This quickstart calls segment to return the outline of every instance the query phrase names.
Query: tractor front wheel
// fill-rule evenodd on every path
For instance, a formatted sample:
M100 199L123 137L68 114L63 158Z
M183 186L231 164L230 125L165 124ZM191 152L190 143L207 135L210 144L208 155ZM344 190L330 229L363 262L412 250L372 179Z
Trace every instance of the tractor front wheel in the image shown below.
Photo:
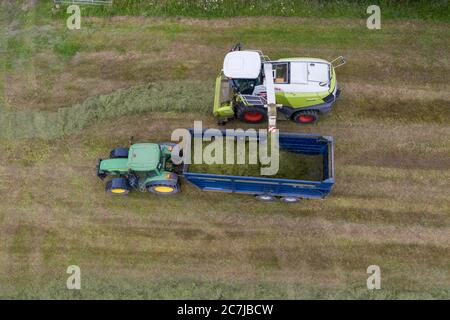
M242 121L248 123L262 123L267 121L267 113L262 108L245 106L239 106L237 112L237 117Z
M148 185L147 190L150 192L159 195L172 195L178 193L180 190L179 185L170 185L158 184Z
M304 111L300 111L295 113L292 117L292 119L295 123L300 124L312 124L316 123L319 117L318 112L314 110L308 110Z
M108 182L107 181L106 188L106 192L113 195L126 195L129 193L130 189L127 179L120 177L118 178L114 178Z

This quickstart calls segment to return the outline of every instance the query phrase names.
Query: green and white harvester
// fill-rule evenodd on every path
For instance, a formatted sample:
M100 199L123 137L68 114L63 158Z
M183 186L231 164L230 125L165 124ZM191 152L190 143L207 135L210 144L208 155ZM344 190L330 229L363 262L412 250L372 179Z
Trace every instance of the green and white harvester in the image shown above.
M346 63L342 56L337 58L330 62L315 58L286 58L272 61L260 51L254 50L243 50L239 44L233 47L225 57L222 71L216 79L214 105L214 114L219 120L219 124L223 124L232 119L236 118L248 123L260 123L269 121L269 127L275 128L278 114L285 119L289 119L300 124L308 124L315 123L321 114L329 112L340 94L340 90L336 78L335 69Z

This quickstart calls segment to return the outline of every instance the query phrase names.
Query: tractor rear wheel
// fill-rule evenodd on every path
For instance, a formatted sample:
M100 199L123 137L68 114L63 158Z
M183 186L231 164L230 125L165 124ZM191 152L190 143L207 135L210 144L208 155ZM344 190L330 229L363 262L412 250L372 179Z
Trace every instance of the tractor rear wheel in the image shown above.
M106 192L113 195L126 195L129 193L130 189L127 179L120 177L118 178L114 178L108 182L107 181L106 188Z
M276 200L277 199L273 196L266 194L263 194L259 195L255 195L255 198L260 201L267 202L272 202Z
M295 123L300 124L312 124L316 123L319 117L318 112L314 110L308 110L304 111L299 111L295 113L292 117L292 119Z
M159 195L172 195L177 193L181 190L180 189L178 184L174 185L154 184L147 186L147 190L152 193Z
M129 149L127 148L114 148L116 149L112 149L110 153L110 158L128 158Z
M264 109L258 107L240 106L239 106L237 110L237 118L247 123L262 123L267 121L267 114Z

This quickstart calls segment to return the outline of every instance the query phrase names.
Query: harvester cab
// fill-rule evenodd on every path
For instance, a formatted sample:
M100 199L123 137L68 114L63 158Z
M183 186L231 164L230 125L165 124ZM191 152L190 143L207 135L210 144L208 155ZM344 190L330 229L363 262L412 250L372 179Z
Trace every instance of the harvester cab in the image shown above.
M242 50L241 46L235 46L225 57L222 71L216 79L214 106L214 115L219 118L219 124L223 124L231 119L236 118L249 123L260 123L269 121L269 128L275 128L278 114L285 119L289 119L300 124L306 124L315 123L321 114L329 112L339 96L340 92L336 79L335 69L345 64L345 58L339 57L330 62L315 58L288 58L272 61L260 51L254 50Z
M130 146L130 148L116 148L111 151L109 159L104 160L100 159L97 166L97 176L102 179L109 178L106 184L106 192L116 195L127 195L132 189L141 191L164 195L176 194L180 191L177 170L177 166L172 163L171 156L172 149L176 144L169 142L167 143L137 143Z

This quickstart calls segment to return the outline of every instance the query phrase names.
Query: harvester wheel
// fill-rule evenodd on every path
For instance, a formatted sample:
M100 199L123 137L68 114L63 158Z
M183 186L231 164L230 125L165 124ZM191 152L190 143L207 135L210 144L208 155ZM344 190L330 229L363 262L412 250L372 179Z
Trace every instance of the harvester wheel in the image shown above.
M276 200L277 199L273 196L266 194L263 194L259 195L255 195L255 198L258 200L265 202L272 202Z
M283 197L280 199L282 202L289 203L296 203L300 201L301 200L297 197L291 196L285 196L287 197Z
M300 124L312 124L316 123L319 117L318 112L314 110L307 110L305 111L299 111L293 114L292 119L295 123Z
M128 158L129 149L127 148L114 148L116 149L112 149L110 153L110 158Z
M106 192L113 195L126 195L129 193L130 189L127 179L120 177L118 178L114 178L108 182L107 181L106 188Z
M242 121L249 123L262 123L267 121L267 113L262 108L245 106L241 106L237 108L237 118L241 120Z
M149 185L147 188L149 192L159 195L172 195L177 193L181 190L180 189L178 184L174 185L154 184L153 185Z

